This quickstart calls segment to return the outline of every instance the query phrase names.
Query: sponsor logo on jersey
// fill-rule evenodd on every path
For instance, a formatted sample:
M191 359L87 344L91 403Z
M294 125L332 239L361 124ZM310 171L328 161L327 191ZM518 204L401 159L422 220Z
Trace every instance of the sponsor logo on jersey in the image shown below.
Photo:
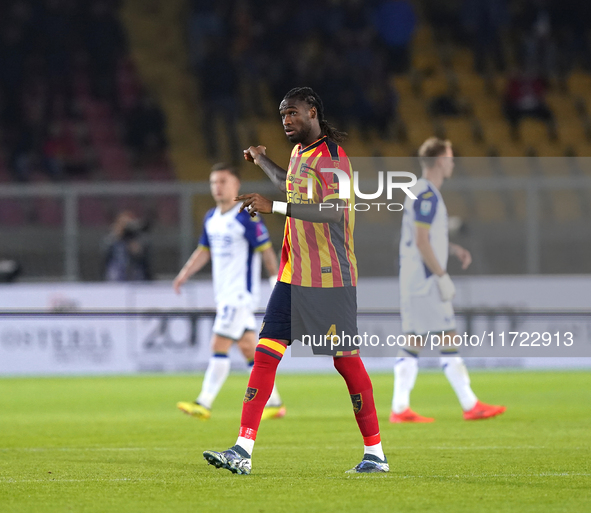
M431 212L432 207L432 203L429 201L423 200L422 202L421 200L420 210L421 214L426 216L427 215Z

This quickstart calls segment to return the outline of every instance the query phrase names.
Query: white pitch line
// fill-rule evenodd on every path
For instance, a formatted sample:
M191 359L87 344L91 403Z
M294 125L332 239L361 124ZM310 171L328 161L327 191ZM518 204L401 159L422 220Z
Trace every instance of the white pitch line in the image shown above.
M43 482L48 483L63 483L94 482L133 482L156 481L165 481L164 479L140 478L109 478L101 479L103 478L73 479L57 479L53 478L41 479L33 479L17 480L9 478L5 479L0 478L0 483L12 484L25 483L39 483Z
M411 450L415 451L436 450L472 450L476 451L485 450L520 450L543 449L548 449L544 446L476 446L472 447L464 446L402 446L392 445L392 451L394 452L400 450ZM323 446L323 448L331 450L349 448L350 449L357 448L357 446L344 447L342 446L337 447L335 446ZM569 447L569 450L578 450L583 449L578 447L575 448ZM268 449L268 447L260 447L256 450Z
M591 473L570 473L566 472L558 473L552 473L542 473L520 474L515 473L503 474L477 474L455 475L437 475L415 476L410 475L408 476L393 476L402 479L444 479L455 478L459 479L482 478L521 478L528 477L532 478L553 477L586 477L591 476Z
M15 447L13 448L0 448L0 452L20 451L27 452L68 451L89 451L106 452L110 451L114 452L125 451L167 451L183 449L179 447L44 447ZM529 445L517 446L475 446L471 447L467 446L395 446L391 447L394 451L401 450L423 451L428 450L468 450L472 451L489 450L520 450L547 449L547 446L533 446ZM260 447L256 450L269 450L274 451L283 448L293 448L293 446L274 445ZM359 447L353 446L322 446L323 449L334 450L355 449ZM580 450L589 448L569 447L569 450Z
M546 449L546 446L477 446L473 447L465 446L431 446L429 447L422 447L419 449L436 450L519 450L542 449ZM409 446L394 446L394 450L417 450L417 447Z
M558 473L537 473L521 474L517 473L495 474L476 474L454 475L405 475L401 476L390 474L385 474L379 477L385 478L404 479L470 479L477 478L481 479L498 478L534 478L557 477L590 477L591 473L570 473L566 472ZM147 478L115 478L61 479L50 478L44 479L28 479L20 480L8 478L0 478L0 484L41 483L68 483L91 482L127 482L131 483L140 482L169 482L171 479ZM287 476L276 476L271 479L294 479ZM324 479L335 479L335 476L325 476ZM311 479L323 479L318 477L311 477ZM266 476L261 479L269 479ZM354 477L352 476L341 476L344 477Z
M45 448L0 448L1 452L17 451L32 452L61 451L112 451L116 452L121 451L147 451L145 450L164 451L171 450L171 448L153 447L155 448L137 447L122 447L118 448L100 447L92 448L94 447L49 447Z

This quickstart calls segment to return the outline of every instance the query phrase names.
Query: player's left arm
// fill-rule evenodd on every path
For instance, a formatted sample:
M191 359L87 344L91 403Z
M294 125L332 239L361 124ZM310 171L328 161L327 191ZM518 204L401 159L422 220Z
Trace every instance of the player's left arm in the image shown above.
M287 203L285 215L302 220L317 223L326 223L339 222L342 218L344 209L347 207L344 201L339 199L331 199L322 203L300 204ZM246 209L251 217L255 217L256 213L265 214L273 213L273 202L257 193L251 193L249 194L244 194L235 198L236 201L242 201L240 212Z
M315 202L305 203L293 203L273 202L257 194L247 194L237 197L236 201L243 201L240 211L246 209L252 217L258 212L263 214L272 213L280 213L289 217L315 223L337 223L341 221L345 209L350 209L351 205L340 197L340 182L336 170L332 173L322 170L322 180L317 179L316 191L314 195ZM321 165L326 160L326 168L338 168L349 177L349 184L352 173L350 161L343 152L337 160L324 158L314 164L314 168L321 169L325 166Z
M472 258L471 254L468 250L457 244L449 242L449 253L454 256L457 257L461 264L463 270L468 268L472 262Z

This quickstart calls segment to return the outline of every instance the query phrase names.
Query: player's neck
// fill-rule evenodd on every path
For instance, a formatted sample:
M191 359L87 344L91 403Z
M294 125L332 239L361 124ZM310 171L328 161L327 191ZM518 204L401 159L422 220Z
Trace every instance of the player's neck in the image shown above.
M315 142L323 136L321 129L318 126L318 129L316 130L311 131L309 135L306 139L306 140L301 142L302 149L303 148L307 148L305 147L309 146Z
M229 202L218 202L217 205L220 210L220 212L222 215L226 213L232 209L232 208L237 204L232 201L227 201Z
M422 178L423 178L427 180L437 188L438 190L441 189L444 179L441 173L434 172L427 169L423 171Z

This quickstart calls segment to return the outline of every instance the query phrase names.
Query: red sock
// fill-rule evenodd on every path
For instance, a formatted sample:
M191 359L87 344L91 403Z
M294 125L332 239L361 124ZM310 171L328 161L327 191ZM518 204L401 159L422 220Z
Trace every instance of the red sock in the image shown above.
M263 410L271 394L275 380L276 370L286 349L287 345L284 341L271 339L261 338L258 344L255 352L254 363L250 376L244 400L241 421L240 435L250 439L254 440L259 426Z
M374 445L380 442L379 427L375 406L371 381L360 357L356 356L334 357L334 365L337 370L344 378L350 393L356 420L364 440L364 445L369 446Z

